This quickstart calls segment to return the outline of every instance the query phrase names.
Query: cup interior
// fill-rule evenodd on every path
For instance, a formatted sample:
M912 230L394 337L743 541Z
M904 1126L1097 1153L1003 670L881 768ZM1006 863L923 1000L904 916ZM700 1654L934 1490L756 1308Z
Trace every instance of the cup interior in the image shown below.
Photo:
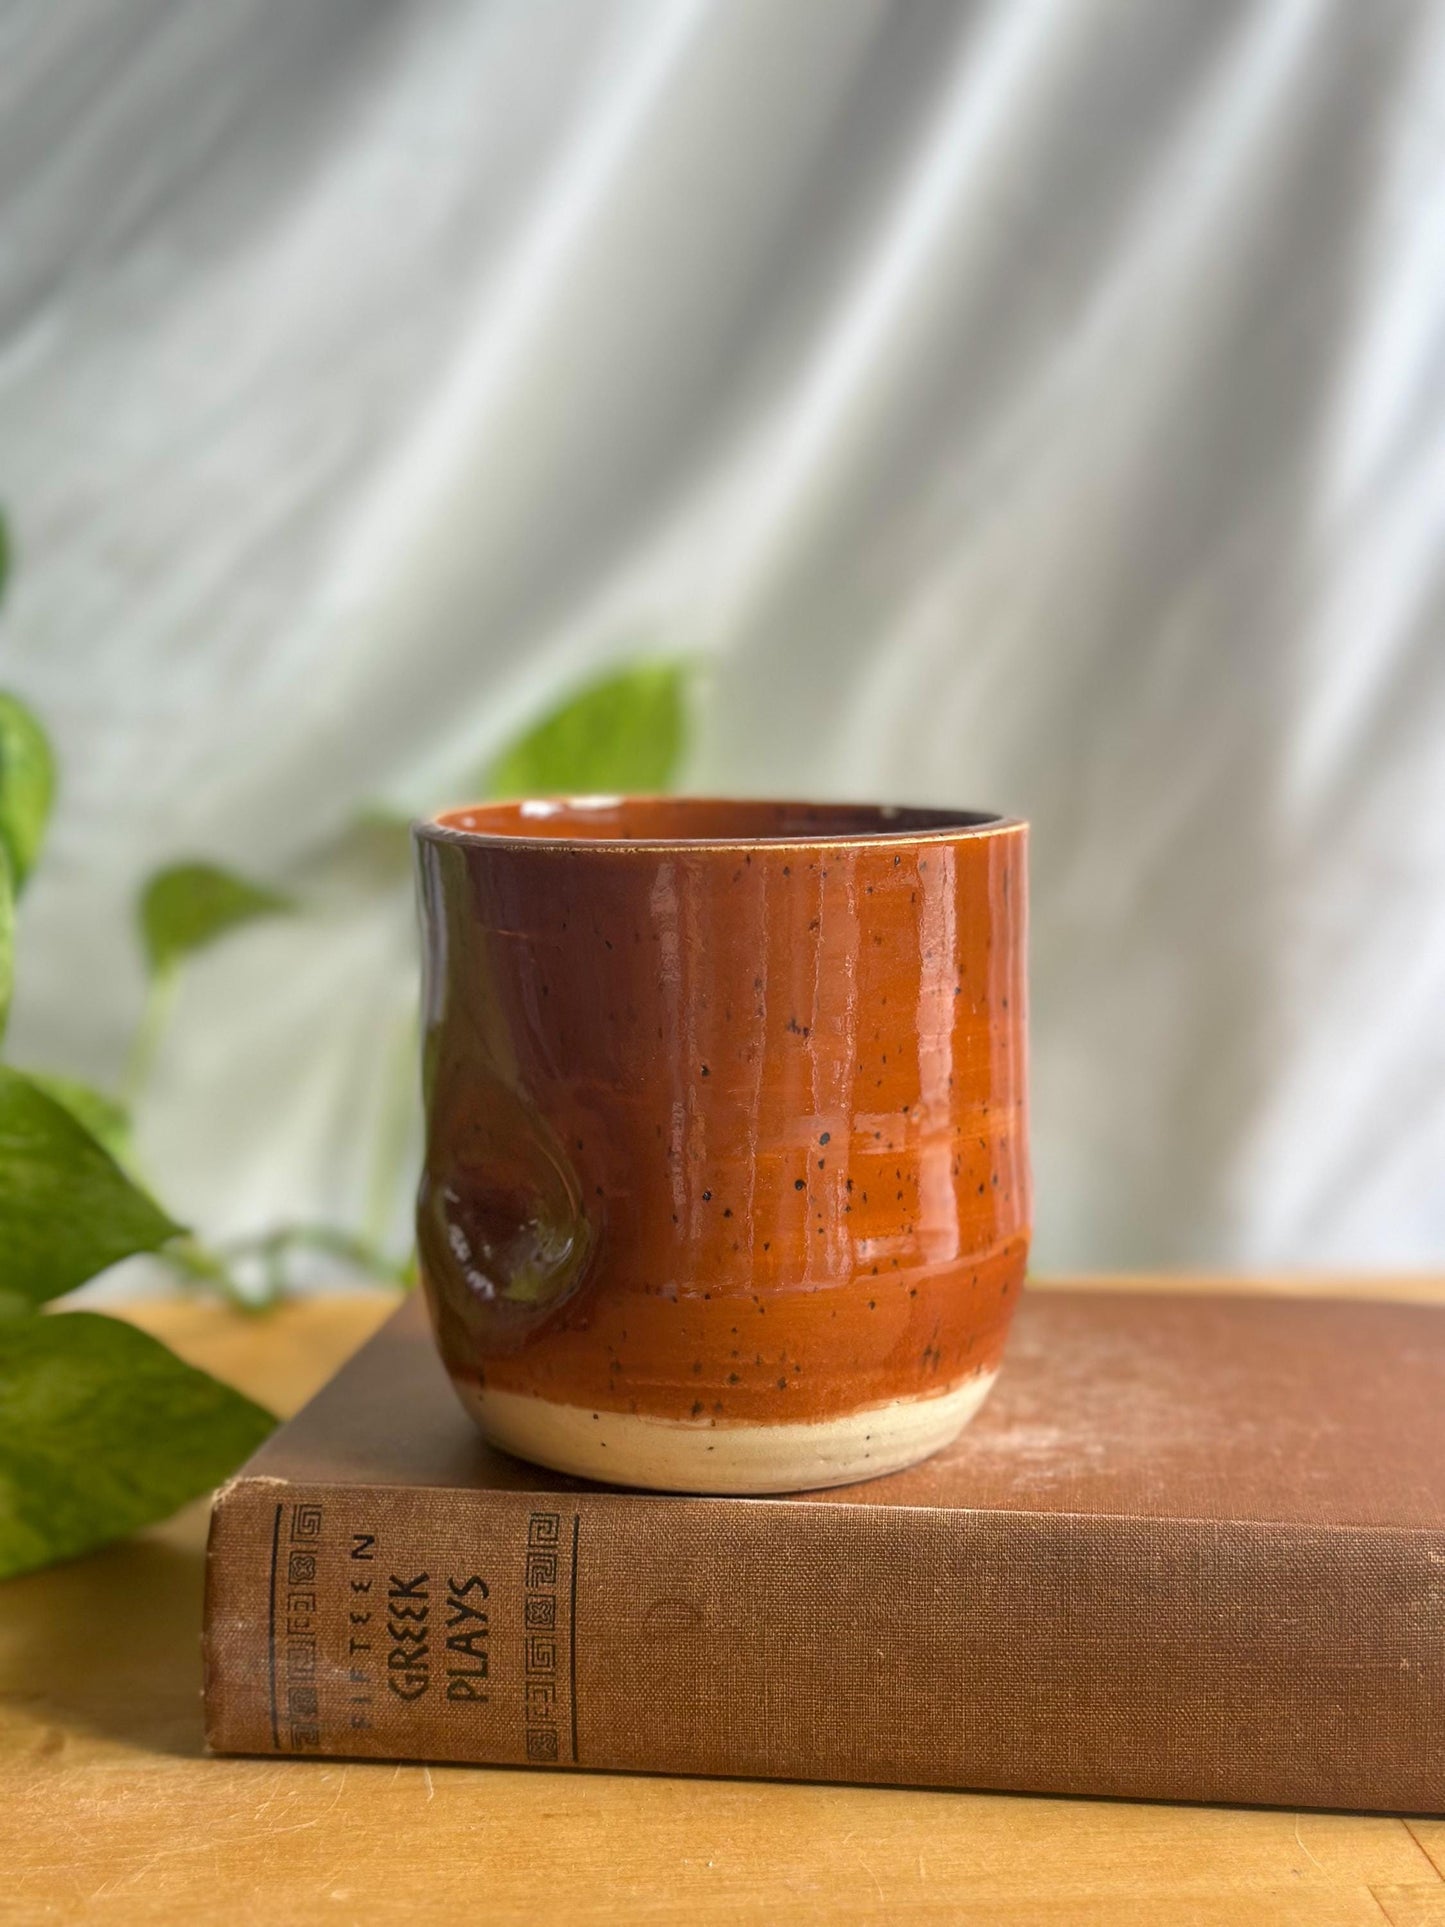
M874 841L895 837L959 834L999 827L1007 820L995 813L870 804L820 803L685 796L634 797L584 796L467 805L444 811L420 827L464 838L655 844L733 845L778 842Z

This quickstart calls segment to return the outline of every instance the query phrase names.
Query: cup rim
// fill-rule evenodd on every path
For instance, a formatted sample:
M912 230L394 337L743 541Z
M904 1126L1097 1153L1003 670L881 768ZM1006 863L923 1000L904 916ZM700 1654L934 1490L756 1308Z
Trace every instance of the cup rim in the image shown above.
M414 840L475 847L600 854L684 850L710 852L873 848L953 843L957 840L1027 833L1027 820L994 812L900 804L747 796L640 793L584 793L520 798L455 805L411 822ZM632 805L660 805L703 811L775 811L781 814L811 811L878 822L876 828L802 833L678 836L570 835L529 831L528 822L543 823L561 811L622 810ZM482 827L466 818L490 818L497 827ZM893 828L889 824L898 817L908 820Z

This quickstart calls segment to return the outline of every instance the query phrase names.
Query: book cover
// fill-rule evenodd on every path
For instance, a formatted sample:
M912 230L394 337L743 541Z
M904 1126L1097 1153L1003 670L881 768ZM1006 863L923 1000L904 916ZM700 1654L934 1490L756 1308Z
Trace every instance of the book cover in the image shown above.
M998 1388L956 1445L920 1467L863 1485L777 1498L695 1498L616 1491L525 1465L487 1447L459 1409L436 1356L415 1298L217 1495L209 1548L205 1648L207 1737L216 1751L466 1761L1432 1812L1445 1811L1445 1313L1431 1307L1201 1295L1036 1291L1026 1294Z

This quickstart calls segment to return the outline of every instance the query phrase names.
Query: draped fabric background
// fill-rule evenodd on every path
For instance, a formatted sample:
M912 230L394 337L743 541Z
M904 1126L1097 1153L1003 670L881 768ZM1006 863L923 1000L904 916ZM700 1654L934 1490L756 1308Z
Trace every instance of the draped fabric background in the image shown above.
M129 902L149 867L199 854L303 890L305 913L254 929L194 964L140 1122L144 1156L167 1203L218 1233L297 1215L357 1218L396 1056L409 1050L413 915L405 883L370 878L343 836L359 806L450 801L491 749L578 675L647 648L706 660L690 786L992 805L1035 823L1033 1015L1038 1257L1050 1266L1439 1263L1445 1234L1445 5L1193 0L333 0L11 0L0 6L0 485L19 555L0 634L0 677L40 707L59 742L65 786L50 854L24 907L15 1059L100 1078L115 1074L142 990Z

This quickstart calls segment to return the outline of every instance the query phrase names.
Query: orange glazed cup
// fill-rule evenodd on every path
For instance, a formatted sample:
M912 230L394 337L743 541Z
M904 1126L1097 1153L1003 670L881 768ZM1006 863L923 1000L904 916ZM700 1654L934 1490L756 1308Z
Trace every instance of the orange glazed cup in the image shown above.
M419 1258L439 1348L462 1401L495 1445L563 1472L655 1489L747 1493L814 1488L892 1472L947 1445L992 1386L1025 1269L1030 1223L1025 1074L1026 825L972 812L691 798L534 801L457 809L416 827L425 963L426 1156L418 1203Z

